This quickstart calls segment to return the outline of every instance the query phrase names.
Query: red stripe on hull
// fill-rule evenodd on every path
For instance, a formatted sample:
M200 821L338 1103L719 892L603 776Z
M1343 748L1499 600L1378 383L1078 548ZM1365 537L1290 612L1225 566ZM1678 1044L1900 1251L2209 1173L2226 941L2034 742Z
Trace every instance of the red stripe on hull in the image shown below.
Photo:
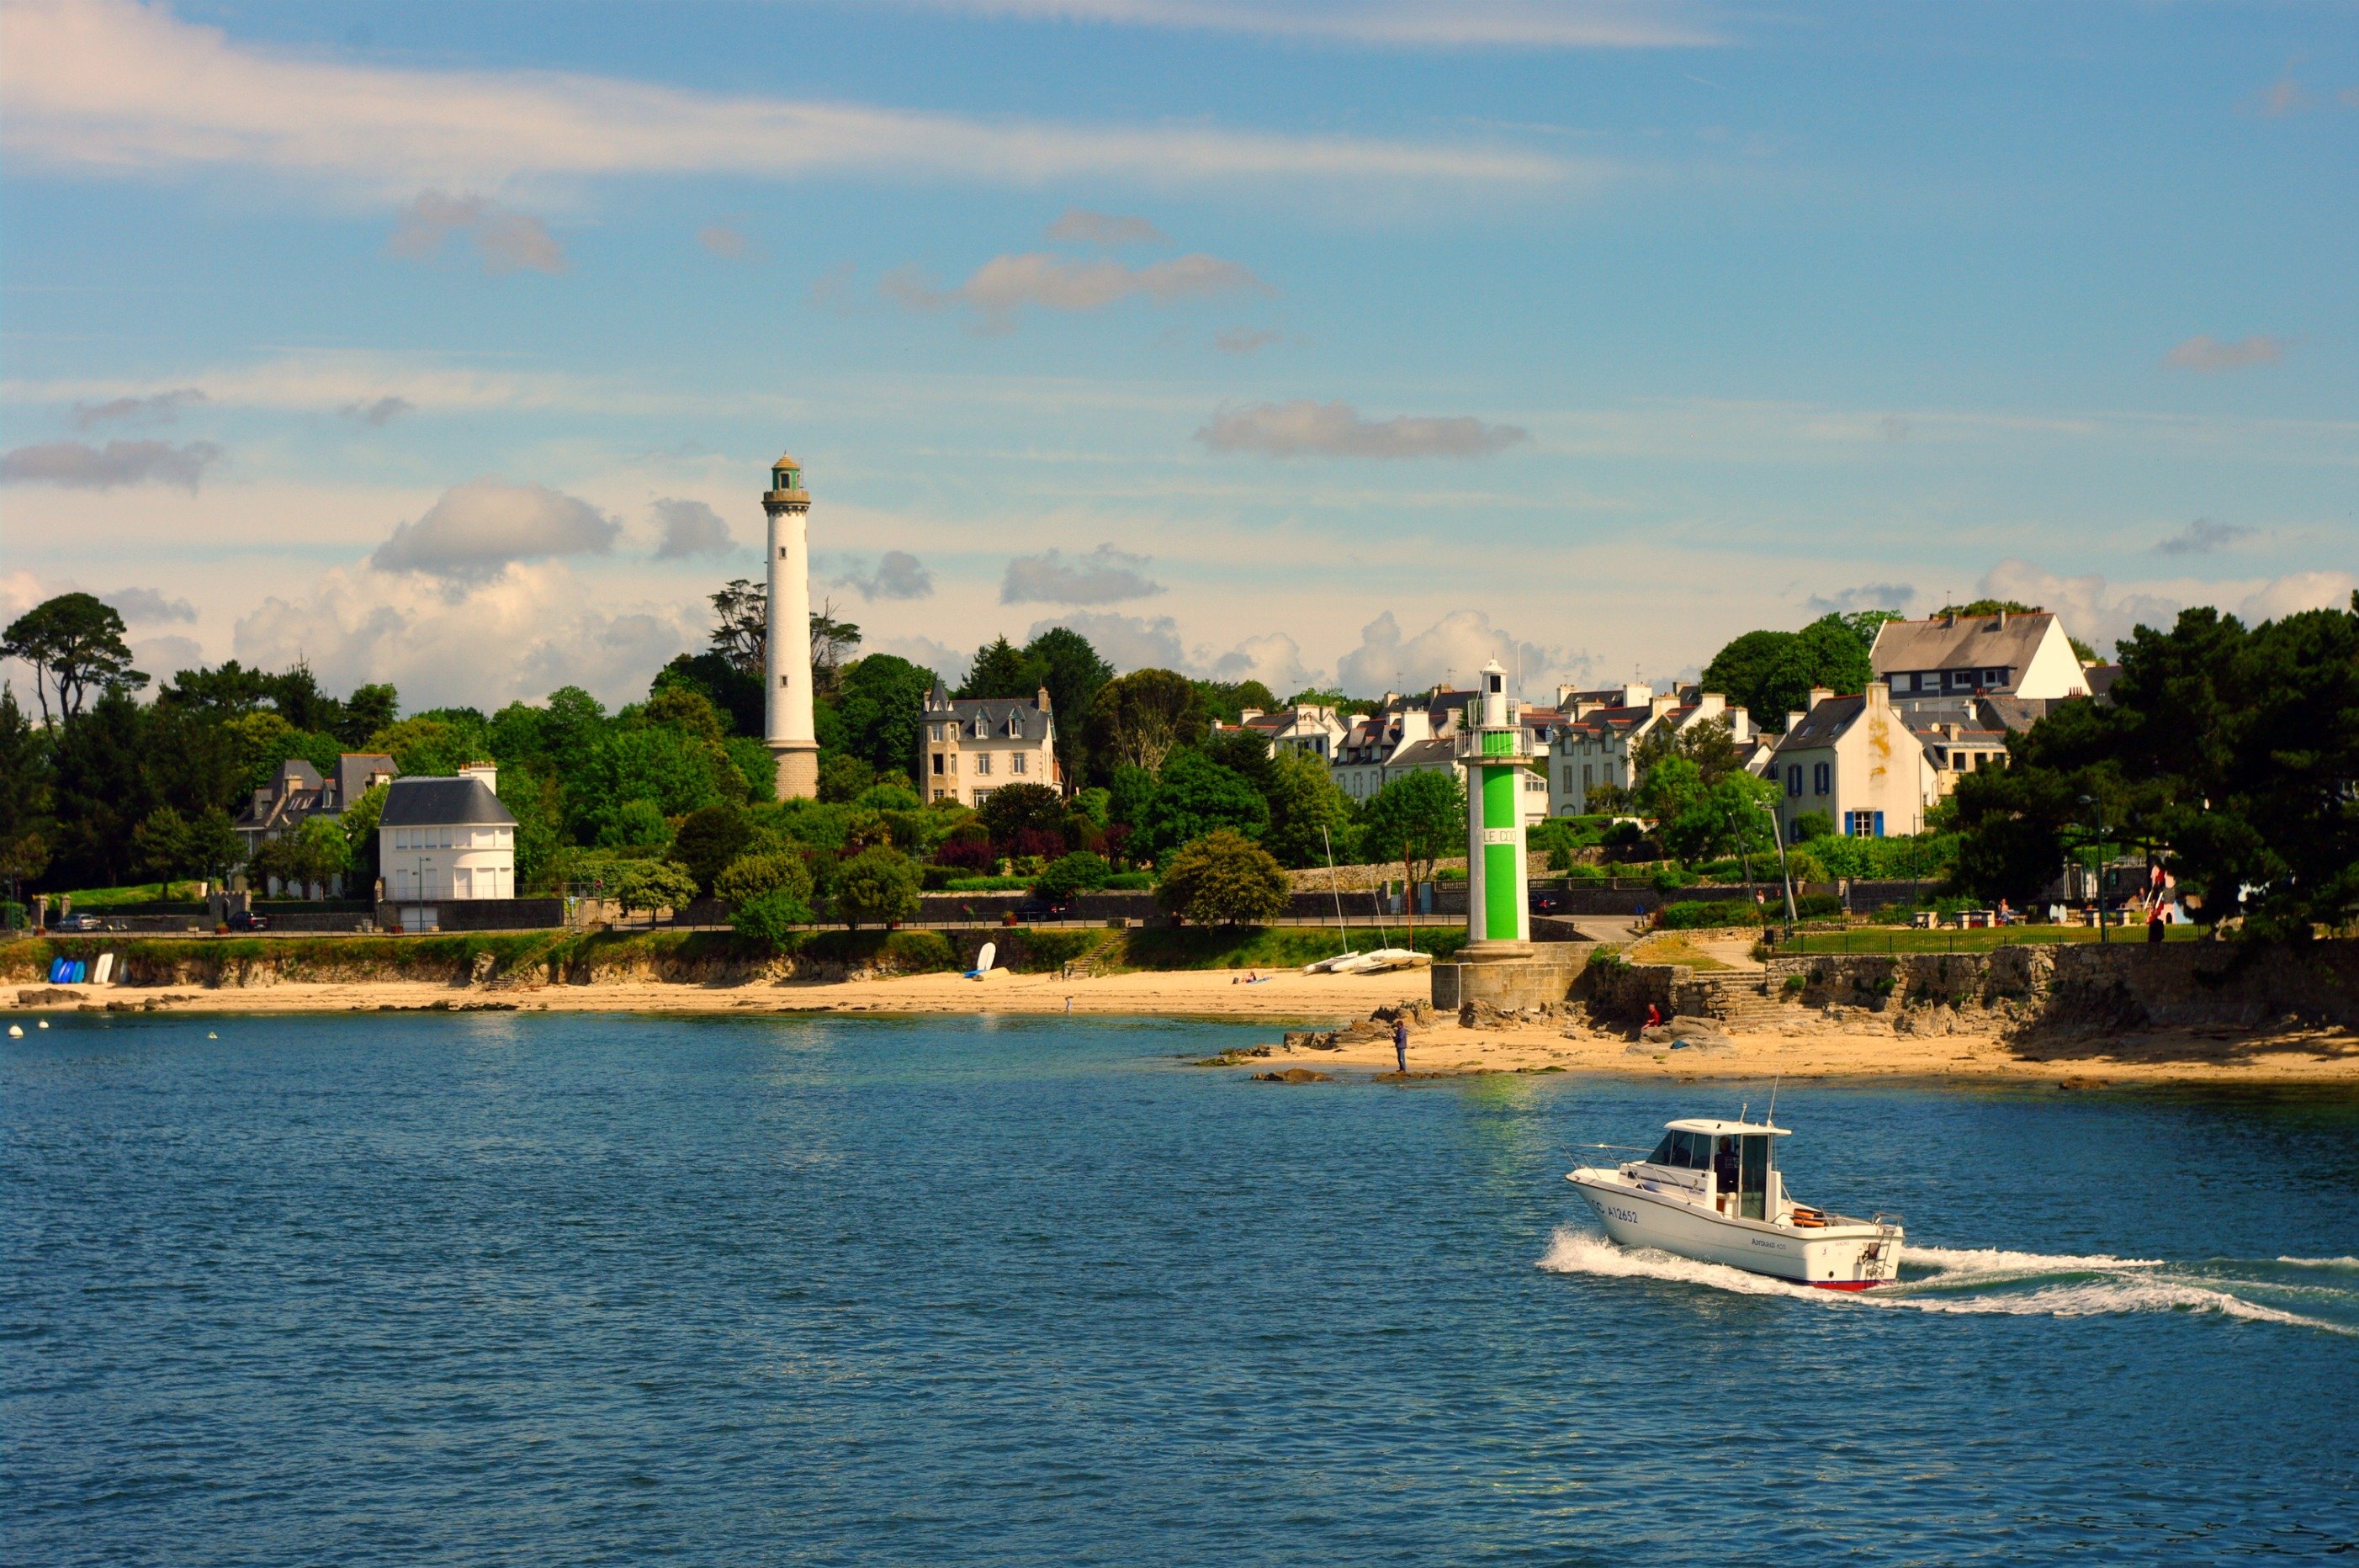
M1851 1280L1845 1281L1824 1280L1810 1282L1816 1288L1853 1291L1863 1290L1891 1282L1881 1280Z

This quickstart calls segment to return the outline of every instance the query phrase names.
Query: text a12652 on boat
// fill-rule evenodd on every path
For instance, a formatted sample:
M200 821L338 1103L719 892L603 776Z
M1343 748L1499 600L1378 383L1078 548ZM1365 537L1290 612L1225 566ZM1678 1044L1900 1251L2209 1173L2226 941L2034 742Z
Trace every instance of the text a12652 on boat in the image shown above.
M1664 1138L1647 1157L1610 1169L1579 1168L1566 1177L1581 1191L1612 1240L1624 1247L1650 1248L1830 1290L1861 1290L1897 1279L1903 1238L1902 1225L1882 1214L1864 1221L1799 1203L1787 1192L1776 1157L1776 1143L1791 1130L1768 1124L1690 1117L1668 1123Z

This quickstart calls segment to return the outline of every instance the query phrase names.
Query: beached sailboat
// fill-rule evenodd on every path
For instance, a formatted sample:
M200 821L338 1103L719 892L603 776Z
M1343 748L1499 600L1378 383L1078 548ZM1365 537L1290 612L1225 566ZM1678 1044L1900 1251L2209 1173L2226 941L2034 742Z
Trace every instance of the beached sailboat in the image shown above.
M1776 1142L1791 1132L1770 1124L1691 1117L1669 1122L1660 1143L1646 1158L1610 1169L1582 1167L1568 1173L1614 1241L1625 1247L1650 1248L1826 1289L1859 1290L1897 1279L1903 1238L1903 1226L1881 1214L1863 1221L1797 1203L1787 1192L1775 1157Z

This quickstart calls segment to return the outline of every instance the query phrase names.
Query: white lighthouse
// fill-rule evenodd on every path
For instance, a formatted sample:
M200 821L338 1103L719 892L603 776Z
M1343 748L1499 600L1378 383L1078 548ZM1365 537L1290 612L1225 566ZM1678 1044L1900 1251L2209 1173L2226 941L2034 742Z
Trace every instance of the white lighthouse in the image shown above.
M771 485L762 499L768 522L766 743L774 758L777 797L815 799L818 791L818 746L814 729L812 672L810 653L810 593L806 524L810 503L796 460L784 454L772 465Z

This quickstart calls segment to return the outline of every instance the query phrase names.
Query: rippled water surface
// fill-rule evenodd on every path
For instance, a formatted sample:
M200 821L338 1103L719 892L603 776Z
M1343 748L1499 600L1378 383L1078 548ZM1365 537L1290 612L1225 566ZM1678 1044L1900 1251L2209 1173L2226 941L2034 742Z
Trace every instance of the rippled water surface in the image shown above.
M1544 1076L1387 1085L1266 1086L1177 1061L1267 1033L1195 1024L961 1020L715 1020L480 1017L69 1020L0 1049L0 1552L8 1563L1029 1562L1735 1562L1801 1554L1953 1563L2322 1555L2359 1541L2359 1109L2348 1101L1789 1085L1779 1100L1791 1185L1813 1203L1906 1213L1914 1246L1899 1290L1847 1298L1609 1246L1561 1180L1577 1141L1647 1142L1668 1116L1731 1113L1744 1090Z

